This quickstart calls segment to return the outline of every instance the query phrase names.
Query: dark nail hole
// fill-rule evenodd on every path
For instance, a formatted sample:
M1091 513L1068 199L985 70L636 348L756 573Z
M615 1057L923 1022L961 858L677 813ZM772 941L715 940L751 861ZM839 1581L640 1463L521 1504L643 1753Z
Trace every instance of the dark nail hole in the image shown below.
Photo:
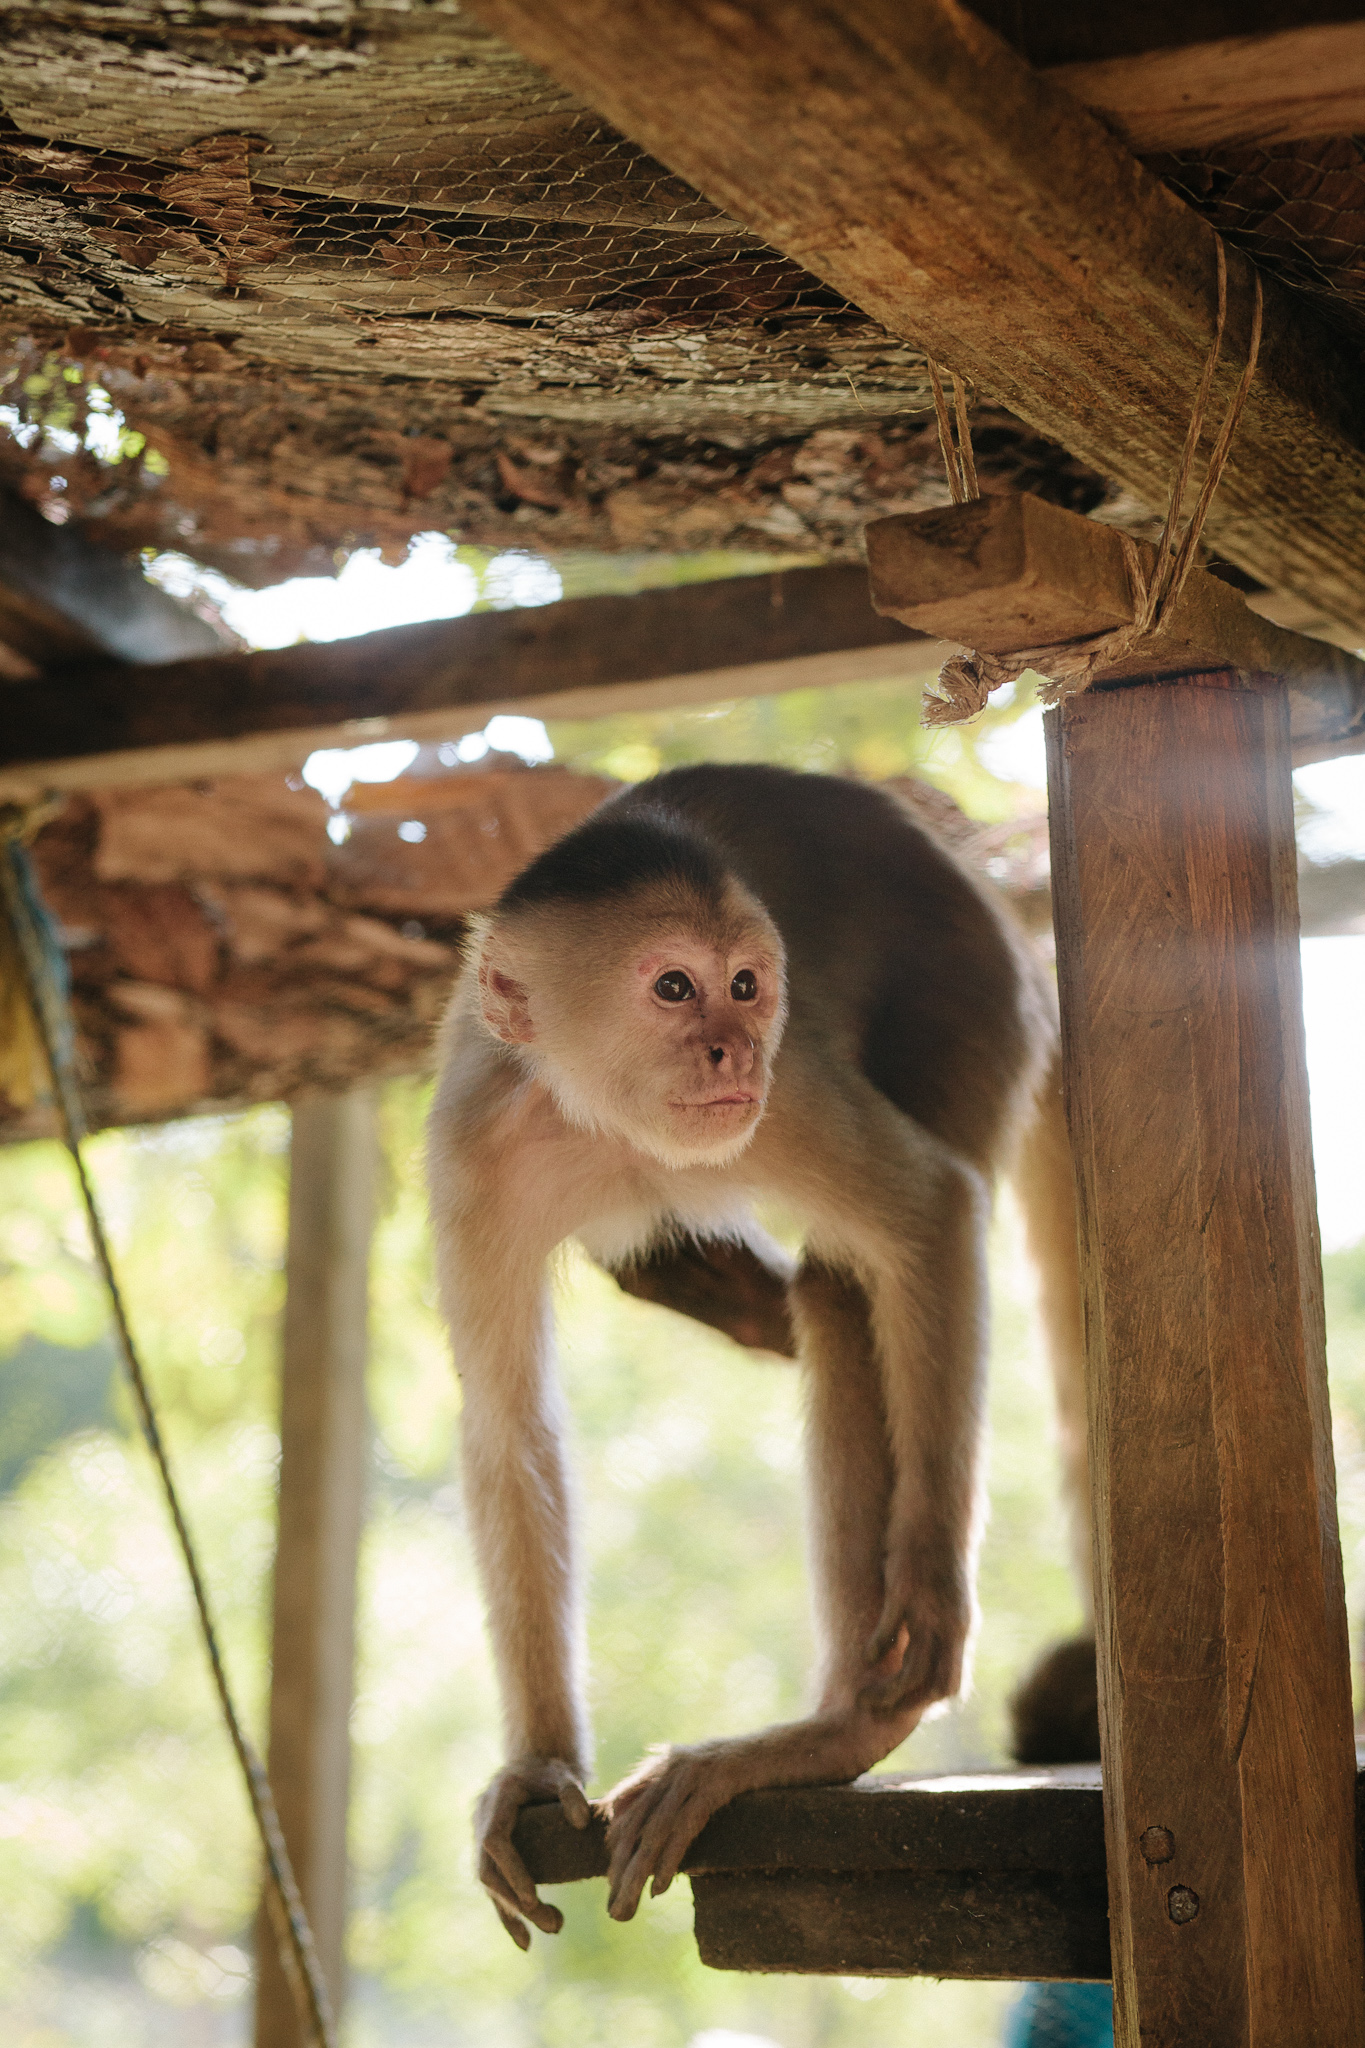
M1182 1925L1192 1922L1199 1912L1200 1902L1197 1894L1188 1886L1176 1885L1169 1890L1167 1903L1169 1916L1174 1923Z

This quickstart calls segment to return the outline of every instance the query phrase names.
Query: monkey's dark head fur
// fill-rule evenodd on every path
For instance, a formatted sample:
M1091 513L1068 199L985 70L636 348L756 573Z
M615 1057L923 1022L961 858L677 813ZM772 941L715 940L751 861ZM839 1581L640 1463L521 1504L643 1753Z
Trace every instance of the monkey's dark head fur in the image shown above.
M612 802L540 854L503 890L494 916L559 902L588 903L663 884L704 899L716 900L725 887L727 871L715 848L693 823L658 805L625 810Z

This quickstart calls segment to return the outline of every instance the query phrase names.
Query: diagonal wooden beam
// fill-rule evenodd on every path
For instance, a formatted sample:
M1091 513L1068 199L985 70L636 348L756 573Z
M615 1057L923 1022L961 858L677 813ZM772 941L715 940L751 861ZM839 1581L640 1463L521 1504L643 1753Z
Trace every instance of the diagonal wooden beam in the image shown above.
M1018 415L1156 507L1164 504L1211 336L1217 299L1214 233L1058 85L1041 75L955 0L752 0L743 7L711 0L471 0L471 11L745 224ZM1360 536L1365 516L1365 400L1354 352L1330 335L1304 301L1267 279L1265 336L1256 380L1208 530L1220 549L1267 584L1298 589L1365 632ZM1230 251L1229 355L1239 367L1249 330L1253 275L1246 259Z
M1134 149L1150 153L1200 148L1236 141L1268 142L1357 133L1365 124L1365 20L1292 27L1261 35L1237 35L1184 48L1156 48L1134 55L1065 64L1049 71L1078 101L1105 114Z
M0 678L30 676L61 661L95 654L151 663L222 650L232 640L145 577L137 565L92 542L76 526L54 526L14 492L0 490Z
M921 672L935 668L947 650L874 613L862 567L837 565L655 590L636 596L593 597L383 630L343 641L150 665L89 667L6 688L0 732L0 797L26 798L47 789L82 789L294 768L316 747L356 744L379 737L458 738L502 711L572 719Z

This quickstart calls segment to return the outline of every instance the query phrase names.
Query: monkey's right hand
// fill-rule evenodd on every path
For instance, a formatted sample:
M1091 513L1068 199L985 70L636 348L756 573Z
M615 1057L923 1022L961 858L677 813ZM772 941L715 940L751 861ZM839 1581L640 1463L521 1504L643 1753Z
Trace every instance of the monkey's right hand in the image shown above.
M521 1807L556 1798L571 1826L581 1830L588 1825L592 1812L576 1768L557 1758L525 1757L514 1760L497 1773L482 1795L475 1810L475 1833L479 1878L508 1934L523 1952L531 1946L527 1921L548 1935L560 1931L564 1918L556 1907L540 1900L533 1882L511 1838Z

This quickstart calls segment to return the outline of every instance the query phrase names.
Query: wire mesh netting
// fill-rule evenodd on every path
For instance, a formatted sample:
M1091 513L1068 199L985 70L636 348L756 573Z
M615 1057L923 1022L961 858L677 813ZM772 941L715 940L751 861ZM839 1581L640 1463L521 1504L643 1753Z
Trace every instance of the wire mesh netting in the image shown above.
M303 0L285 10L189 0L39 0L7 7L0 122L0 399L14 432L0 467L58 521L75 515L111 545L183 547L251 582L329 569L335 549L367 544L399 550L424 527L502 546L853 553L867 516L942 501L943 486L923 356L749 233L448 3L360 7L339 0ZM1002 414L980 416L983 469L1088 510L1105 492L1091 472Z
M54 518L77 516L113 546L182 546L251 582L328 569L337 548L400 548L426 527L499 546L852 554L867 517L943 499L924 357L708 202L446 0L296 0L280 8L210 0L0 0L0 402L15 436L0 445L0 468ZM1361 150L1353 138L1160 159L1153 167L1256 260L1360 332ZM1089 511L1107 496L1104 480L1003 414L976 411L984 476Z
M1244 249L1261 267L1316 300L1336 325L1360 343L1365 319L1365 142L1351 135L1187 153L1153 160L1153 167L1231 243Z

